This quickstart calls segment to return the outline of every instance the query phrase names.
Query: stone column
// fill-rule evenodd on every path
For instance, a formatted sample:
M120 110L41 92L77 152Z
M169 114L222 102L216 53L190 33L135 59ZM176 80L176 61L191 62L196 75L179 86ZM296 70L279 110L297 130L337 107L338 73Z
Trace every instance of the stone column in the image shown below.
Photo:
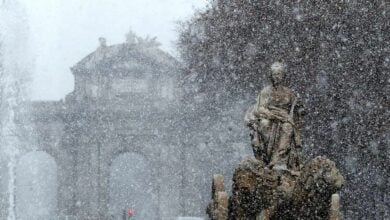
M109 187L110 171L109 158L106 158L103 154L101 157L100 163L99 184L98 189L99 187L99 193L98 197L99 201L98 200L99 206L99 216L102 218L107 218L108 211L109 195Z
M74 194L75 184L74 186L75 181L73 173L74 171L74 166L72 157L68 154L64 154L57 158L56 159L57 165L58 171L57 169L58 175L58 210L60 215L67 216L74 216Z
M333 194L331 198L331 204L329 214L329 220L341 220L340 204L340 195L338 194Z
M99 215L97 201L98 201L97 176L97 154L95 149L96 145L91 138L86 135L87 134L82 134L79 141L77 150L77 154L75 157L76 168L75 169L76 180L75 187L75 192L76 216L80 219L96 218L97 219Z

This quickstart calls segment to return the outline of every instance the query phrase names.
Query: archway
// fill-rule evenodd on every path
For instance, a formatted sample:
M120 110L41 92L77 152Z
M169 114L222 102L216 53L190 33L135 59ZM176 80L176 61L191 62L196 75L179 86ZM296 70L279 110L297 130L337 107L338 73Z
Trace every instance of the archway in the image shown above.
M143 219L157 219L157 196L154 191L154 183L153 183L151 166L148 162L142 155L134 153L125 153L118 156L112 163L110 172L109 195L109 214L115 219L121 219L124 210L131 208L135 211L134 220Z
M57 166L55 161L52 156L44 152L37 151L35 152L30 152L19 159L16 169L16 214L18 220L49 220L56 216L57 206L57 189L58 185L57 178Z

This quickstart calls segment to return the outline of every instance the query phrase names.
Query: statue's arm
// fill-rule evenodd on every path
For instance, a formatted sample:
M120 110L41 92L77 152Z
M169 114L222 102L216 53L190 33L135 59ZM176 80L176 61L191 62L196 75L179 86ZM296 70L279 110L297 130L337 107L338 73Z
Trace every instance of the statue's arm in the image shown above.
M266 118L272 120L278 120L286 122L289 121L292 125L293 123L288 114L286 114L283 110L272 105L270 100L272 88L268 87L265 87L260 93L257 100L255 115L258 118Z
M255 114L255 116L259 118L259 117L272 118L273 116L272 112L269 110L270 94L269 88L264 88L259 94L258 96L254 114Z
M255 112L256 104L255 106L251 106L247 111L245 115L244 120L247 126L252 127L250 128L255 128L256 123L256 119Z
M294 136L296 147L297 150L300 151L302 147L302 139L301 135L303 126L303 118L306 113L302 99L301 99L298 94L295 98L296 100L296 108L294 113L295 117L294 115L295 130L294 129L295 134Z

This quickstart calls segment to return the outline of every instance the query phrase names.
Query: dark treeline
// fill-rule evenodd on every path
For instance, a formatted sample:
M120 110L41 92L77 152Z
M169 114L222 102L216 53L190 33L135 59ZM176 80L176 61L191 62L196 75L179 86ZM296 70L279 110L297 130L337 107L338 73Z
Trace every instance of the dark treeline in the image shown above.
M390 76L389 72L390 60L390 2L385 0L335 0L323 1L241 0L214 0L207 10L198 13L190 20L182 25L179 47L183 59L186 65L184 76L187 92L185 99L193 114L187 119L210 118L219 121L219 113L228 111L233 102L248 105L253 104L257 93L268 82L269 66L273 61L285 61L288 66L288 85L301 95L305 103L307 111L304 134L304 148L308 156L325 155L338 163L346 178L347 182L342 193L343 207L346 219L380 219L388 217L390 208L390 122L389 98L390 94ZM207 129L201 129L205 134Z

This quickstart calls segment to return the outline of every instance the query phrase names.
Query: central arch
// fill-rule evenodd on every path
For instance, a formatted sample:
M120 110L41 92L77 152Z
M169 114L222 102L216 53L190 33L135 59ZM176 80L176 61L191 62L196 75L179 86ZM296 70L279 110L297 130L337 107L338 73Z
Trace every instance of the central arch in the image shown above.
M158 213L157 204L157 196L155 192L154 182L152 174L152 168L145 157L136 153L123 153L115 158L112 163L110 169L109 192L109 203L108 207L110 216L114 219L121 219L124 210L131 209L135 210L134 220L143 219L149 219L153 220L158 218L157 213Z

